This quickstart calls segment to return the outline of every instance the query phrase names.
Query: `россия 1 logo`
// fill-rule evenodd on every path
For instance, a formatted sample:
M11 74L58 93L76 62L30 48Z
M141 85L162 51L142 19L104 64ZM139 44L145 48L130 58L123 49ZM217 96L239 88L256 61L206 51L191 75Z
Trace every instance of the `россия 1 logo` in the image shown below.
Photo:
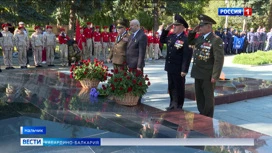
M252 8L218 8L218 15L221 16L228 16L226 15L231 16L252 16Z

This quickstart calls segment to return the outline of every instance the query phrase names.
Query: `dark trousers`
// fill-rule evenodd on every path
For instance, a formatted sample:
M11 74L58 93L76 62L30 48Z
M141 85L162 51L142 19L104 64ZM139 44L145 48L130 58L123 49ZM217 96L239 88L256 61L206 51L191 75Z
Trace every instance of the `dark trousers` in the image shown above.
M210 83L212 82L208 79L206 80L200 79L195 79L195 90L197 105L199 111L201 115L204 115L209 117L213 117L214 111L214 103L215 103L214 99L214 95L215 83Z
M185 77L181 77L181 76L182 75L178 74L167 73L168 77L168 87L170 98L170 107L174 106L174 107L178 108L182 108L184 103L185 85Z

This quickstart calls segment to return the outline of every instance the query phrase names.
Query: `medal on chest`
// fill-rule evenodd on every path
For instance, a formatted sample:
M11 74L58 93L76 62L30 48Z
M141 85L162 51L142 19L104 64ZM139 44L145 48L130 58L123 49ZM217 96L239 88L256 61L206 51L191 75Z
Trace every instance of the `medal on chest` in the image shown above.
M210 43L210 39L208 42L204 42L200 47L198 50L199 50L198 59L200 60L204 60L206 63L209 58L210 58L211 54L211 50L212 44Z

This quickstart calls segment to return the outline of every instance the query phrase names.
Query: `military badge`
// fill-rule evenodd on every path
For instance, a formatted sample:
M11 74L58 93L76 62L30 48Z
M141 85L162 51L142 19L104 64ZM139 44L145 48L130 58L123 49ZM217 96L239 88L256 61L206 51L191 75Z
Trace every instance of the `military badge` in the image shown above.
M174 46L178 49L181 49L179 48L183 47L184 42L180 40L178 40L176 41Z

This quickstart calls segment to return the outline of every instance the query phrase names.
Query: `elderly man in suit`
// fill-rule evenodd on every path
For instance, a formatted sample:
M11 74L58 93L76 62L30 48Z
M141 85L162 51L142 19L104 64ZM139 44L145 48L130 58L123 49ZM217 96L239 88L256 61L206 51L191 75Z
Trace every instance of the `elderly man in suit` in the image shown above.
M144 33L144 31L140 29L140 23L137 19L133 19L135 20L130 21L130 30L132 33L129 39L128 45L127 46L126 57L126 61L128 68L135 69L143 71L145 64L144 58L145 58L147 42L147 37Z
M192 77L195 78L195 90L197 105L199 111L201 115L204 115L209 117L213 117L214 111L214 92L216 81L218 80L223 67L224 59L224 53L223 42L221 38L213 33L212 25L217 23L211 18L203 14L199 15L200 24L191 31L188 36L188 40L190 45L194 45L195 50L194 51L194 59L191 74ZM200 32L202 35L195 39L196 32Z
M170 104L168 108L165 109L169 110L176 109L181 109L183 108L185 92L185 78L188 71L192 56L192 50L193 49L189 48L188 41L187 37L185 33L185 28L189 28L187 23L182 16L181 16L177 14L175 16L175 22L170 25L165 29L162 30L162 33L160 38L160 42L162 43L166 43L167 45L167 53L165 65L165 71L167 71L168 81L168 87L170 98ZM168 36L169 31L173 26L174 32Z
M143 69L145 65L145 58L147 43L147 37L144 32L141 28L140 26L140 22L136 19L130 21L130 30L132 33L129 39L127 47L126 56L126 63L128 68L130 69L137 70L135 69L142 71L143 73ZM141 102L141 98L140 96L138 103L139 105Z
M108 63L112 61L114 69L118 68L116 69L124 68L125 65L124 64L126 61L126 55L125 57L128 41L129 35L126 29L128 26L128 20L124 19L122 20L118 20L117 23L117 29L118 35L113 47L111 48L110 53L107 59L107 61Z

